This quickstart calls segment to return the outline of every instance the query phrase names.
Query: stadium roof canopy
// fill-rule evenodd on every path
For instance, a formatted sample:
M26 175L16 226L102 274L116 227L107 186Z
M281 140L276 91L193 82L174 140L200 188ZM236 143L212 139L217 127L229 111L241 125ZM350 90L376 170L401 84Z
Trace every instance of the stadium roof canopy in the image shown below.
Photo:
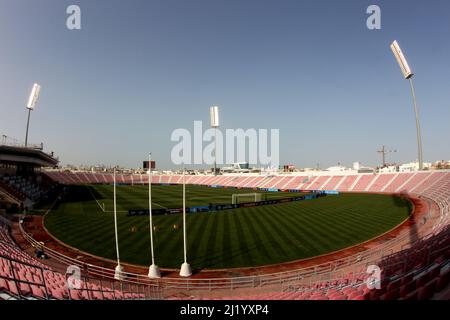
M41 150L43 149L11 146L4 145L0 145L0 164L4 164L25 165L31 167L54 167L58 165L59 160L51 154L47 154Z

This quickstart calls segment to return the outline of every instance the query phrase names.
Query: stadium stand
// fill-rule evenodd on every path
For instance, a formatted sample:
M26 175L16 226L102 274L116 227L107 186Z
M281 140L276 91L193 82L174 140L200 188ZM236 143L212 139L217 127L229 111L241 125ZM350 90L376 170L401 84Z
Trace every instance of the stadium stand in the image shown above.
M11 238L8 223L0 219L0 298L21 299L200 299L303 300L392 300L429 299L447 289L450 281L450 171L434 171L414 173L344 175L308 176L273 176L269 177L241 176L191 176L188 183L211 184L240 187L247 186L296 188L301 187L312 190L334 188L344 192L396 192L420 198L429 204L428 212L420 222L407 228L395 237L378 246L341 259L336 259L320 265L258 276L234 277L227 279L166 279L159 282L156 290L154 282L135 274L127 274L125 281L118 282L113 279L113 271L89 265L88 276L82 280L80 289L71 289L66 274L54 270L42 262L24 252ZM77 173L51 171L45 174L62 184L101 183L112 183L111 174ZM378 265L382 272L378 290L370 289L366 283L372 276L366 272L369 265ZM76 261L48 249L47 254L58 261L83 266L82 262ZM181 176L158 176L151 180L155 183L181 183ZM145 175L120 175L120 180L129 183L146 182ZM187 282L198 293L192 297L188 294L178 295L176 291L185 290ZM211 294L211 288L225 289L228 293L217 297ZM32 244L38 245L31 235L21 228L22 235ZM240 288L253 290L253 294L238 293ZM236 290L236 294L229 295L230 289ZM202 296L201 291L207 292Z
M373 174L368 174L364 175L361 175L357 181L355 186L350 190L347 191L365 191L367 187L371 184L372 180L376 178L377 176Z
M336 186L343 178L343 176L331 176L329 180L327 182L322 188L324 190L336 190Z
M371 184L368 186L366 191L370 192L374 192L376 190L383 191L384 187L395 177L395 174L381 174L383 175L378 175L373 181L372 179L372 184Z
M2 179L4 184L8 184L12 189L17 190L17 194L21 194L31 199L32 200L36 200L43 196L45 192L35 181L31 180L34 177L27 178L19 176L3 176Z
M320 190L322 185L328 180L329 176L319 176L318 178L313 181L306 187L305 186L305 190Z
M284 177L278 178L278 180L273 184L272 188L281 189L282 189L285 184L290 180L291 176L286 176L288 177Z
M429 177L429 173L423 172L417 172L419 173L415 173L411 180L407 181L408 182L404 185L400 187L403 190L410 190L419 185L423 182L423 180Z
M356 181L358 177L359 176L354 175L350 175L345 177L344 178L339 185L335 186L338 191L350 191L351 189L351 188Z
M17 203L20 203L26 199L26 196L22 193L11 186L7 183L0 180L0 194L11 199L13 201Z
M150 294L147 286L139 284L125 284L103 279L91 279L88 277L82 277L78 280L71 275L64 274L54 271L49 267L21 250L14 242L9 234L8 227L4 220L0 220L0 299L59 299L82 300L101 300L124 299L151 299L155 298L154 294Z
M297 176L296 176L289 182L290 183L283 188L288 189L292 189L290 190L298 189L298 187L303 180L305 178Z
M384 190L384 192L388 193L392 193L397 192L400 187L408 181L413 175L413 174L408 173L406 174L399 174L388 184Z

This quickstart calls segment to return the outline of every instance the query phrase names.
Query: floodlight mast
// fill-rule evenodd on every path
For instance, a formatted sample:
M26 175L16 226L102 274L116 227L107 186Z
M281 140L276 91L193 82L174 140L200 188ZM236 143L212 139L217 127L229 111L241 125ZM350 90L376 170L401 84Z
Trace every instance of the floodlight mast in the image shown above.
M151 264L149 267L148 277L151 278L159 278L161 277L159 268L158 267L155 263L154 253L153 234L152 210L152 189L151 185L152 181L152 164L151 153L149 153L149 158L148 164L149 162L148 175L148 187L149 209L149 217L150 235L151 257Z
M409 80L413 101L415 115L416 121L416 128L417 138L418 152L419 170L423 170L423 155L421 133L419 115L415 92L412 78L413 78L414 74L411 70L407 61L396 39L390 46L393 53L399 65L405 79Z
M116 253L117 265L115 269L115 273L114 278L117 280L123 280L123 268L120 263L119 246L118 237L117 216L117 207L116 186L116 167L114 167L113 176L113 191L114 219L115 235Z
M186 192L185 173L185 169L183 165L182 181L183 187L183 241L184 261L182 264L180 271L180 276L183 277L190 277L192 274L192 270L189 263L187 261L187 245L186 224Z
M28 115L26 131L25 142L25 147L27 147L28 143L28 138L29 126L31 111L34 110L38 97L39 97L40 89L41 88L39 84L35 83L30 94L28 102L26 107L28 110Z

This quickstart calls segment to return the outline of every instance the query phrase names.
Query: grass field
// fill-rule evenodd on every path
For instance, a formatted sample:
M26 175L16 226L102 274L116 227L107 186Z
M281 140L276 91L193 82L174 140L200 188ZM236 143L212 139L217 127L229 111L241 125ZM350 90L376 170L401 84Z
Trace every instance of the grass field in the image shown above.
M302 194L297 193L277 192L264 192L247 189L221 188L212 188L204 186L188 186L186 189L187 207L193 206L206 205L210 203L219 204L229 204L232 200L232 194L263 193L263 199L267 198L268 200L273 199L298 196ZM143 209L148 208L148 186L117 186L117 210L122 211L126 211L129 209ZM182 185L154 185L152 188L152 204L154 209L163 208L182 208ZM100 205L105 204L105 211L113 211L113 188L109 185L98 185L96 186L88 186L92 197L96 199ZM246 197L247 201L254 201Z
M394 227L407 218L411 210L409 201L387 195L357 194L342 194L337 196L329 196L312 200L217 212L188 214L187 218L188 260L193 268L208 269L255 266L280 263L315 256L354 245L374 237ZM112 186L74 186L70 193L71 197L50 212L46 218L45 225L52 234L66 243L87 252L115 260L114 220L112 212L102 212L93 195L101 202L106 202L106 210L111 209ZM148 216L127 217L125 213L118 213L118 229L121 261L148 266L150 261ZM182 214L162 216L154 216L154 225L160 229L154 233L156 262L160 267L179 268L183 260L182 229L175 230L171 227L175 224L182 224ZM248 190L218 189L196 186L187 186L188 205L215 203L222 201L229 202L233 192L249 192ZM147 208L147 188L143 186L119 186L117 198L119 210ZM181 186L155 186L153 196L154 206L178 207L181 203ZM283 197L290 194L271 193L269 197Z

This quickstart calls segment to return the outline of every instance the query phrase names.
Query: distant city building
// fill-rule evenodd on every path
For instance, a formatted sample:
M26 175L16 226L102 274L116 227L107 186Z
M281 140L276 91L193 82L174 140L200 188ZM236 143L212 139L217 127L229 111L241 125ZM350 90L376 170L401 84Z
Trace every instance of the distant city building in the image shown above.
M378 173L387 173L398 172L398 166L396 165L387 165L383 167L378 169Z
M442 160L435 162L431 167L431 169L440 170L446 169L450 169L450 159L449 161L443 160Z
M417 162L413 162L409 163L403 164L399 166L399 172L407 172L418 171L419 169L419 163ZM431 168L432 165L433 164L424 162L423 165L423 169L426 170Z
M334 172L342 172L347 171L352 169L346 168L347 167L340 165L336 165L338 166L333 166L326 169L325 171Z
M239 163L235 163L232 165L231 166L222 168L221 171L225 173L247 173L251 170L248 162L237 162Z

